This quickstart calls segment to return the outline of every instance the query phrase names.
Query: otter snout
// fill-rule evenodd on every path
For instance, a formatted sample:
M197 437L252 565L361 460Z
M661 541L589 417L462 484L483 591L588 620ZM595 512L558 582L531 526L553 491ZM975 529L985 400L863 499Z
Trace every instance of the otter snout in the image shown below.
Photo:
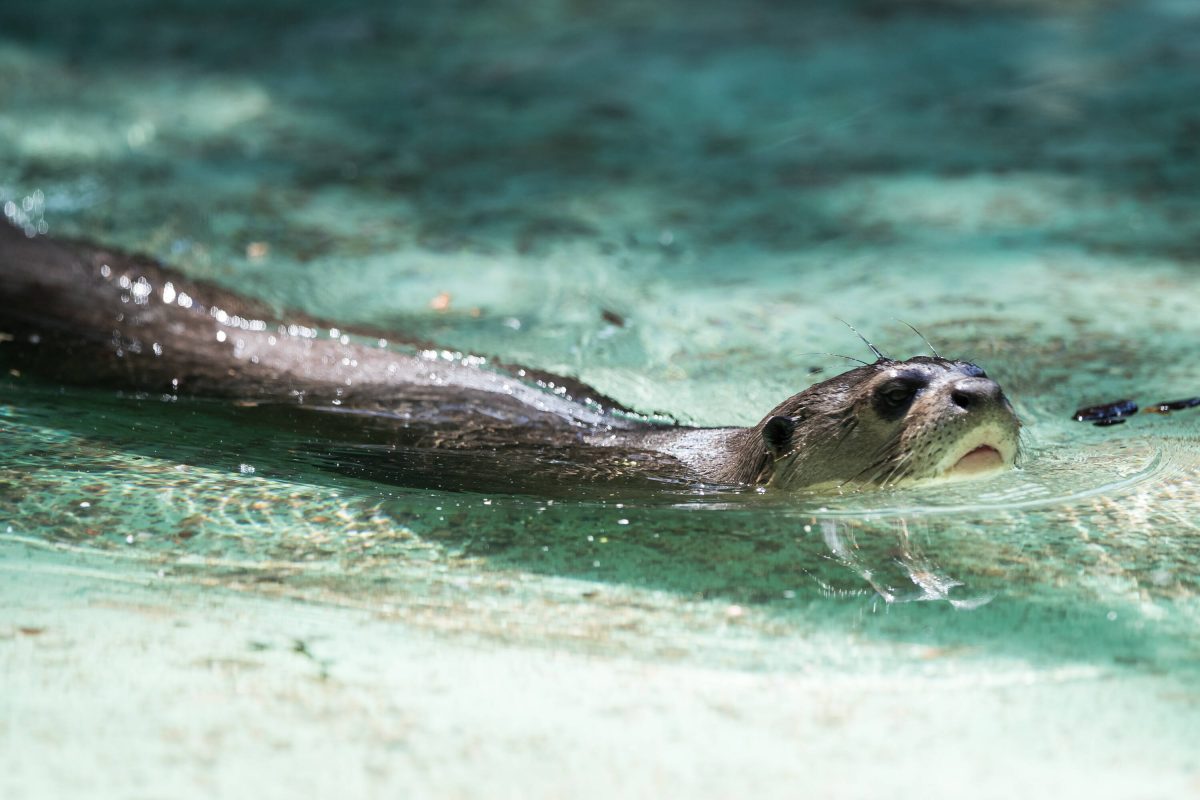
M949 388L949 399L953 405L965 411L974 411L983 410L989 407L1002 407L1005 401L1002 389L998 383L988 378L980 377L968 377L954 382Z
M1010 467L1016 458L1019 424L1005 395L997 382L980 374L954 379L945 389L950 420L945 423L947 444L932 473L947 477L968 477Z

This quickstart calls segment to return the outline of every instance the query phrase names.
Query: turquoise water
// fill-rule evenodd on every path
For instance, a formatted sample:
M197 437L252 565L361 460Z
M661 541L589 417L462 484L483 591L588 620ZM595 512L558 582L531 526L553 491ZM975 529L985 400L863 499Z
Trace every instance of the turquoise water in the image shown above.
M924 346L899 320L919 326L942 353L976 360L1003 383L1025 423L1021 468L989 482L829 496L659 494L579 500L422 491L330 473L302 456L295 436L238 423L203 401L168 403L44 385L17 374L0 380L0 568L5 574L0 665L0 737L12 761L4 797L51 797L100 777L114 796L162 793L179 765L195 795L244 786L271 795L324 785L320 757L364 797L400 788L431 797L477 794L489 778L515 796L690 790L690 794L864 796L885 779L903 796L954 790L992 797L1045 789L1115 797L1178 797L1199 791L1200 409L1100 429L1071 421L1075 407L1130 396L1146 403L1200 393L1195 356L1200 324L1199 12L1186 2L872 3L450 4L122 3L96 8L58 1L0 10L0 204L17 224L151 253L189 272L278 304L578 376L628 405L696 424L743 424L846 362L819 353L863 354L844 317L894 356L916 355ZM110 749L113 736L148 756L133 772Z

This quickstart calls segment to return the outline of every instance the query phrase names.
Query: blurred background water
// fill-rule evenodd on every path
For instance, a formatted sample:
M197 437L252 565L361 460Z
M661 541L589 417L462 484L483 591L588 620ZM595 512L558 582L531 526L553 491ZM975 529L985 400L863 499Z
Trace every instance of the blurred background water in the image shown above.
M899 319L920 327L942 353L977 360L1006 387L1026 425L1021 469L990 482L827 497L631 495L579 501L419 490L331 474L294 459L286 435L230 423L204 402L165 403L47 385L9 373L0 382L0 566L6 578L0 634L0 724L8 797L43 797L102 781L113 796L250 789L269 796L326 785L328 767L363 796L404 788L419 796L478 795L480 785L522 797L596 793L865 796L884 779L900 797L954 790L984 797L1037 789L1116 797L1199 795L1200 409L1100 429L1071 421L1075 407L1127 396L1152 402L1199 394L1200 273L1200 8L1182 0L875 0L787 3L70 2L0 6L0 206L15 225L149 253L187 272L277 304L577 376L630 406L696 424L750 424L781 399L845 366L824 352L862 354L843 317L899 358L924 347ZM118 755L125 748L147 754L136 771Z

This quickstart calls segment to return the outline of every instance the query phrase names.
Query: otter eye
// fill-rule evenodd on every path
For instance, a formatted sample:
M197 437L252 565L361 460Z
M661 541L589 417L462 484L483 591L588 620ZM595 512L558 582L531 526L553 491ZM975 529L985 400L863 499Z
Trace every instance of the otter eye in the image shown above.
M884 383L874 392L874 406L877 413L885 419L896 420L903 416L919 391L926 386L926 381L922 378L914 376L903 376Z

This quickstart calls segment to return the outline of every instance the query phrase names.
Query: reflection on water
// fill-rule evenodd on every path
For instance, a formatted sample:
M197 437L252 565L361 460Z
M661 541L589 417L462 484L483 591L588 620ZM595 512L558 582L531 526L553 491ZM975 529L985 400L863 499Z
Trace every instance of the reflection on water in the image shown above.
M203 403L144 401L86 392L58 393L9 380L2 396L11 451L0 475L9 541L78 548L152 566L170 578L368 608L436 627L530 643L623 649L649 656L666 636L683 648L734 663L785 665L798 657L778 652L772 642L817 627L867 636L1026 657L1190 670L1198 649L1195 521L1185 515L1200 467L1193 439L1100 438L1087 448L1032 441L1024 467L994 479L839 494L618 490L553 498L518 494L434 491L353 477L318 461L278 429L235 425ZM697 616L726 614L746 639L735 656L722 650L719 631L693 628ZM589 608L587 633L554 609L565 598ZM477 455L460 467L503 474L522 465ZM618 631L659 625L660 636L643 641ZM1177 533L1149 543L1151 532L1165 528Z

